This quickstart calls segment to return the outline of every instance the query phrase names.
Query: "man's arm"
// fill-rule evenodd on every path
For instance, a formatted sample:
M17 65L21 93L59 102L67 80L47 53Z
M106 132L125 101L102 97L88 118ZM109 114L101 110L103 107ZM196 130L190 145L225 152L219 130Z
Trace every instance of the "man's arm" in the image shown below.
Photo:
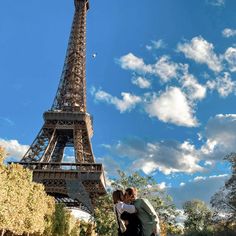
M141 206L144 211L151 217L153 224L153 232L156 236L157 233L158 235L160 231L159 220L159 219L153 207L149 201L148 199L142 199L142 201Z

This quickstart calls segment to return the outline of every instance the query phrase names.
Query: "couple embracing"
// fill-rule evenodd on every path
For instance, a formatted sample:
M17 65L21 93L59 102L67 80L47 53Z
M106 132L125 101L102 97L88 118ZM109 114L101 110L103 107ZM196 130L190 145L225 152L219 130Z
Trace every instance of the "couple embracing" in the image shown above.
M114 210L117 218L118 228L118 236L160 236L160 231L159 220L157 215L153 207L150 202L146 199L142 198L137 198L137 192L135 188L127 188L124 194L122 190L117 190L113 192Z

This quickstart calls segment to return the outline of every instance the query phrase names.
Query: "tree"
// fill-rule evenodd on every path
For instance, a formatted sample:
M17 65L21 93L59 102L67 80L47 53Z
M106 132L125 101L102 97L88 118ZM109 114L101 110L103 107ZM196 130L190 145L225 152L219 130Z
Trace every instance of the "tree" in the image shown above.
M52 235L59 236L67 235L68 231L68 213L65 208L63 204L57 204L55 208L55 211L53 217L53 224Z
M183 205L184 212L187 217L187 218L184 223L186 232L192 234L196 233L212 231L211 227L212 223L212 212L204 202L200 200L193 200L189 201L186 201Z
M113 236L117 234L117 227L115 215L113 209L113 203L112 198L111 191L108 191L108 194L99 198L96 203L95 214L96 232L100 235Z
M93 232L93 225L94 224L76 220L72 215L69 209L65 208L64 205L58 204L55 207L55 201L53 197L48 196L44 190L44 186L43 185L32 182L32 171L24 168L20 165L14 164L8 165L4 165L4 159L6 155L4 149L0 147L0 232L1 236L6 235L28 235L37 236L41 235L48 236L75 236L79 235L90 236L94 235Z
M44 190L44 186L40 184L32 183L31 186L29 194L27 199L27 203L26 208L27 206L28 211L27 215L25 219L25 223L27 230L28 233L32 233L37 232L41 234L42 234L47 226L47 220L48 216L52 215L55 209L55 202L53 198L48 196Z
M34 183L32 181L32 172L29 170L24 168L20 165L14 164L8 165L4 165L3 162L5 155L4 150L0 147L0 215L0 228L3 236L6 231L21 235L24 233L42 233L45 228L45 218L53 213L54 205L54 199L46 195L43 185Z
M236 153L232 153L223 158L226 160L230 163L232 172L232 174L228 180L226 181L224 186L219 189L219 191L214 194L211 199L211 204L215 211L215 215L214 220L216 224L221 225L223 229L218 230L227 231L229 235L229 231L236 231L236 221L235 223L236 215Z
M236 153L232 153L228 155L223 159L228 160L231 165L232 174L230 178L226 181L224 186L216 193L215 194L211 199L211 203L213 207L217 210L222 211L228 214L229 220L231 219L235 219L236 217Z

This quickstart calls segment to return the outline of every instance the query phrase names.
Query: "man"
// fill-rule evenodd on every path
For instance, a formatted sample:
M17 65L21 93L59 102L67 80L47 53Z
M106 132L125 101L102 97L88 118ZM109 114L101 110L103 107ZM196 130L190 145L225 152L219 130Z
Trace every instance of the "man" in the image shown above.
M159 220L157 215L153 207L149 201L148 199L141 198L137 198L137 193L136 189L132 188L127 188L125 192L125 198L127 202L133 203L137 211L138 218L140 219L142 226L143 232L143 236L158 236L160 235L160 231Z

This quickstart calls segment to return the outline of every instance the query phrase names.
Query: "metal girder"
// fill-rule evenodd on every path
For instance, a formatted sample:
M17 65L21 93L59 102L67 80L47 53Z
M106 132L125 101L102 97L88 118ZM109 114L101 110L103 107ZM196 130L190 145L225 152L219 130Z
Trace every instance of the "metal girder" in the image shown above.
M73 22L70 37L63 69L58 90L51 110L73 111L82 112L86 112L86 76L85 72L86 54L86 17L87 7L88 1L84 0L75 0L75 4L76 8Z
M91 138L93 134L92 120L90 115L86 111L86 70L85 66L86 58L86 14L89 7L89 0L74 0L75 11L67 51L63 69L58 88L51 110L44 113L44 124L34 141L27 152L23 157L20 163L24 166L33 170L33 180L40 183L44 184L46 192L69 206L82 206L91 213L93 210L93 204L98 195L102 195L106 193L104 172L101 164L96 164L94 158L91 142ZM73 163L63 163L63 155L66 147L74 147L75 159Z

